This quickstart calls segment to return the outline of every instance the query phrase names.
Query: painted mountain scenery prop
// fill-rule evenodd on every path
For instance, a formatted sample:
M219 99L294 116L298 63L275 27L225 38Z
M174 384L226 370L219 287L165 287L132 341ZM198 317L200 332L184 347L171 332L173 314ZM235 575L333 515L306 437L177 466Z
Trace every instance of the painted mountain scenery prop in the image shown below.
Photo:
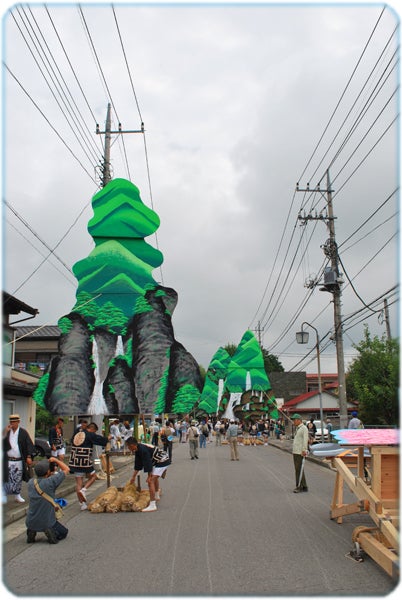
M208 414L217 414L221 417L243 419L252 417L257 419L268 414L275 419L279 416L274 396L270 393L271 385L265 370L263 354L260 345L252 332L248 329L244 334L232 358L224 348L219 348L213 357L208 368L204 385L197 409Z
M216 414L224 389L224 385L228 368L231 358L227 351L224 348L220 347L213 357L210 363L207 371L203 389L198 405L198 408L208 414Z
M198 365L193 357L174 337L172 317L179 296L174 289L162 286L152 277L152 271L163 263L163 254L143 240L156 231L160 223L159 216L142 202L138 188L126 179L116 179L111 181L92 198L93 215L88 224L88 230L96 245L89 256L74 264L73 271L78 281L75 304L70 313L60 318L58 325L61 330L58 355L52 361L39 383L34 395L36 402L55 414L87 415L157 413L168 412L187 413L199 399L202 383Z

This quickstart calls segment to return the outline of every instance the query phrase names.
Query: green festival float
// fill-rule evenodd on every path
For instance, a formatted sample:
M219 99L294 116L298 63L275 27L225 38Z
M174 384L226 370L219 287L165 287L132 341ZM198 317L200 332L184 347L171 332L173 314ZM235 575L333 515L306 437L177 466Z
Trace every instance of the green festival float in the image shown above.
M74 264L73 271L78 281L75 304L70 313L60 318L58 325L61 331L57 356L53 358L35 390L34 397L37 403L56 415L152 414L159 413L187 414L199 398L202 382L198 365L192 355L174 337L172 317L179 296L174 289L159 285L152 276L152 271L163 263L163 254L145 242L144 238L155 233L160 223L159 216L142 202L138 188L126 179L113 179L91 199L94 214L88 225L88 230L96 245L89 256Z
M267 416L276 420L279 416L275 398L271 392L271 385L264 366L264 360L260 345L251 331L247 330L244 334L233 356L230 356L224 348L219 348L210 362L201 396L197 406L197 411L222 418L246 420L251 419L255 420Z

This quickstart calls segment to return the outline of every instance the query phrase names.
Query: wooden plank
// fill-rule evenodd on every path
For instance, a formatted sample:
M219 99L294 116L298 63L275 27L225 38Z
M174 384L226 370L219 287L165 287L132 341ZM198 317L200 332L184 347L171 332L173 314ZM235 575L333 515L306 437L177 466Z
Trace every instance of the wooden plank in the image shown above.
M346 515L364 512L367 512L364 507L364 504L361 502L356 502L358 503L342 504L338 505L331 508L331 518L337 518L342 517Z
M393 551L387 548L370 533L363 532L357 536L357 540L363 550L378 564L386 571L388 575L395 579L399 577L399 558Z

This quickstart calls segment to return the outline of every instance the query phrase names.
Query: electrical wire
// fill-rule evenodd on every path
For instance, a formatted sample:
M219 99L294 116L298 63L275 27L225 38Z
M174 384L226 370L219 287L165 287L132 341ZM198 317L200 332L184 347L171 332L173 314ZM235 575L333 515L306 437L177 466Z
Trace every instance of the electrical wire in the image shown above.
M24 87L5 62L3 61L3 65L11 76L16 82L32 103L54 132L67 149L78 163L91 180L96 184L96 180L92 177L80 160L65 141L61 135L57 130L51 123L44 113L33 99L32 97Z
M355 74L372 39L382 17L386 7L385 4L368 39L353 71L339 99L321 136L314 149L312 154L298 180L301 181L319 147L323 138L329 127L347 91Z

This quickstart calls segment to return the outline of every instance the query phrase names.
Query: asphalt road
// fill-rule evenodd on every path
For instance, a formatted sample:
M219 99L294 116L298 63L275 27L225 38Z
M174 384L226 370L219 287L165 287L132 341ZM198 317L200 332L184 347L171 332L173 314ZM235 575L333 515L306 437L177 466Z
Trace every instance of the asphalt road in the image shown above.
M86 596L90 595L171 596L294 596L385 596L398 585L369 557L360 563L346 556L352 548L351 535L355 526L372 523L366 514L349 515L340 526L328 517L335 479L335 472L314 462L307 461L306 470L309 493L293 494L294 477L292 455L272 446L240 447L240 462L230 461L228 446L215 447L214 442L199 450L200 460L190 460L187 444L175 443L172 463L162 484L163 494L156 513L93 514L79 511L78 503L70 501L63 521L69 528L68 538L57 545L49 545L42 533L35 544L27 545L23 522L15 525L14 535L6 535L3 551L3 581L9 591L18 596ZM129 480L132 467L126 466L118 471L111 484L121 486ZM90 490L89 501L107 486L101 480ZM345 501L355 501L354 497L345 492Z

